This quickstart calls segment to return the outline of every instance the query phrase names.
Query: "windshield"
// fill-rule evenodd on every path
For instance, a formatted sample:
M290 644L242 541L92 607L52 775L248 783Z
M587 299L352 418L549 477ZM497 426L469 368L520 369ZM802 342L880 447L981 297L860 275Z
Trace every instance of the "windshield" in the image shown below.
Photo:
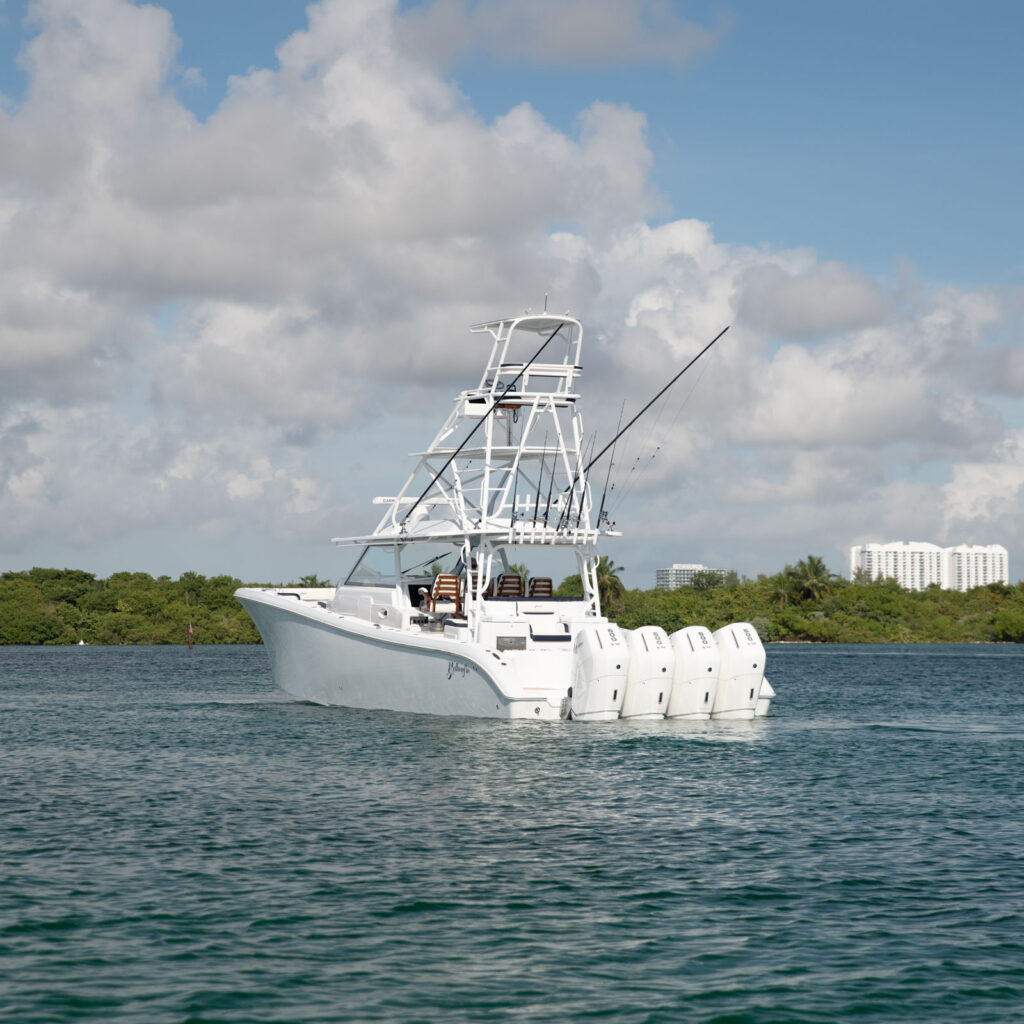
M400 573L403 581L416 580L432 577L442 573L449 574L458 574L462 568L461 559L461 547L448 544L429 542L417 542L400 546Z
M386 587L393 586L395 582L395 559L394 548L389 546L371 546L366 548L357 561L346 580L346 584L353 585Z
M459 547L449 543L414 542L398 546L399 558L399 571L402 583L421 582L441 573L460 573L462 566ZM374 545L366 548L351 571L345 582L349 585L393 587L396 583L395 547L390 545Z

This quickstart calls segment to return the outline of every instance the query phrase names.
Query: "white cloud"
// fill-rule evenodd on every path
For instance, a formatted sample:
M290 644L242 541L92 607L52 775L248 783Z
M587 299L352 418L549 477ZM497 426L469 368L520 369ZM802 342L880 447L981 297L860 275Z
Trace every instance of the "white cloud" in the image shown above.
M255 516L268 536L279 536L324 507L322 491L306 471L303 452L278 445L272 433L249 424L233 426L226 420L217 423L215 437L209 429L190 433L188 423L178 418L140 421L94 406L64 412L38 402L17 404L0 419L0 504L4 517L4 546L14 552L32 547L41 535L54 544L77 544L85 547L139 530L192 528L216 521L242 504L245 518Z
M947 535L957 530L970 532L972 536L993 529L1005 530L1016 538L1021 536L1021 514L1024 507L1024 429L1009 434L995 449L987 459L954 464L949 482L942 489L942 505Z
M759 331L787 338L809 339L881 323L886 312L886 303L877 286L872 282L834 262L818 264L809 256L801 261L811 264L793 272L776 261L753 265L740 276L737 309L739 321Z
M680 17L673 5L663 0L491 0L485 3L473 3L468 0L437 0L414 7L403 21L401 35L409 52L426 52L448 61L466 51L485 52L495 59L539 64L574 65L652 63L684 64L716 46L729 29L730 19L720 14L714 26L705 27Z
M912 295L901 285L873 281L811 252L723 245L697 218L650 223L657 208L643 113L602 101L581 112L575 133L561 133L526 103L487 123L429 61L410 59L409 34L454 25L451 46L486 48L515 22L520 28L510 58L607 60L617 32L621 59L685 60L715 39L653 2L591 4L587 31L571 40L559 26L575 4L430 4L399 14L396 2L328 0L309 8L310 26L278 49L279 67L234 78L222 107L201 124L175 99L170 82L178 46L167 11L117 0L40 0L33 8L40 31L24 52L31 87L24 103L0 115L0 501L7 560L62 536L88 547L159 527L217 541L349 532L326 518L343 504L336 473L341 456L365 474L346 486L365 495L395 486L409 467L402 461L446 415L449 394L475 381L482 352L464 325L543 301L578 312L587 324L586 425L609 438L624 396L633 412L724 326L733 330L628 438L635 452L662 443L619 518L635 538L616 559L632 567L734 550L737 567L750 573L847 540L867 520L898 527L890 502L910 496L936 530L956 521L1010 530L1016 447L996 397L1014 393L1019 352L989 337L1009 316L1003 297L986 291ZM925 465L931 476L904 484Z
M25 395L45 393L50 401L76 400L109 392L111 365L125 358L132 337L146 336L151 330L147 321L117 303L85 289L66 287L38 270L11 268L9 273L0 277L0 308L2 319L0 334L0 401Z

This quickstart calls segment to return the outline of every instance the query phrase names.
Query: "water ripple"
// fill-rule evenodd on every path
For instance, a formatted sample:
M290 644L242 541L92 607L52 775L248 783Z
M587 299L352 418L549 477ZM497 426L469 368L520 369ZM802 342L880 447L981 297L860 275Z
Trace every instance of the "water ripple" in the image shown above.
M1024 848L1018 763L1024 730L1023 657L1015 648L837 649L773 649L777 713L764 722L586 726L481 722L326 709L289 701L272 689L261 649L103 649L0 652L0 763L5 783L0 831L0 1014L20 1024L92 1020L142 1024L374 1021L657 1022L1024 1021L1024 946L1020 931Z

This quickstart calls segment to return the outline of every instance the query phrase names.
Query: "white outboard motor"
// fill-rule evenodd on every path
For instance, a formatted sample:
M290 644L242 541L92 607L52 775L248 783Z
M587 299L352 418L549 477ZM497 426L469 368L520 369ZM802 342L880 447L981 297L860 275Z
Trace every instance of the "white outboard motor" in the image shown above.
M675 667L672 691L666 713L667 718L700 719L709 719L715 699L720 667L720 658L714 636L705 626L689 626L674 632L669 639L675 656Z
M589 721L618 719L626 689L629 664L629 653L623 632L615 623L585 625L579 629L574 640L574 666L568 706L570 716L574 719Z
M765 660L765 650L754 627L750 623L741 622L731 624L716 631L714 635L721 658L721 665L716 696L713 704L712 717L718 719L750 719L754 717L763 679Z
M663 717L667 708L673 682L675 658L667 634L658 626L645 626L635 630L623 630L629 652L629 664L627 684L620 714L623 719L659 719Z
M763 677L759 694L755 708L755 716L760 717L767 715L772 698L776 697L776 692L767 679Z

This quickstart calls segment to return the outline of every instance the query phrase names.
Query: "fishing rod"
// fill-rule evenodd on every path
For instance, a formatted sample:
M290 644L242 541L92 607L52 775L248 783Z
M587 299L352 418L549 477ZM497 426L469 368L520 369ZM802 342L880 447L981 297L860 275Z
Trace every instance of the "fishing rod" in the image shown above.
M563 493L568 492L568 504L563 503L562 507L559 511L559 514L555 529L558 531L562 530L563 521L568 522L567 517L571 515L575 485L578 478L581 462L582 451L578 451L573 478Z
M583 446L585 439L581 439L580 447L577 451L576 465L572 481L567 489L569 493L569 500L568 505L564 507L557 523L556 530L562 530L563 522L568 529L571 519L573 502L575 494L575 487L581 475L581 463L585 457Z
M515 462L516 466L516 470L513 483L512 504L510 523L515 524L517 517L517 494L519 470L521 461L520 454L516 458Z
M727 326L680 370L615 436L586 466L583 471L584 476L590 469L615 443L660 397L674 385L676 381L700 359L729 329L731 325Z
M634 484L642 456L638 454L625 477L624 485L620 490L620 494L614 508L618 508L621 503L630 492ZM612 483L609 489L609 493L613 492L616 488L616 483ZM609 517L615 509L609 508L608 513Z
M502 393L478 422L431 480L417 499L404 515L399 525L403 529L408 518L423 500L444 472L459 454L476 432L487 420L534 362L538 359L546 347L562 329L566 324L562 323L556 328L508 385L506 385Z
M535 526L537 522L539 513L539 503L543 477L546 466L546 457L547 433L545 431L540 470L538 475L537 486L537 490L533 520Z
M585 501L587 497L589 485L589 479L584 476L582 480L582 488L581 495L577 511L576 528L580 528ZM590 452L592 453L596 444L596 434L591 438L590 447Z
M609 489L610 477L614 462L615 449L614 448L615 442L613 441L612 455L607 469L605 485L603 490L596 523L598 529L600 526L604 512L605 502ZM625 404L624 400L621 410L617 426L618 431L621 426L622 418L624 414ZM619 436L617 432L616 438Z
M563 521L568 522L568 517L571 516L575 485L578 478L580 463L578 456L575 473L572 480L566 489L569 495L568 503L563 505L561 510L555 528L559 532L562 528Z
M558 454L556 451L553 461L546 502L544 521L545 528L547 529L551 504L554 479L558 461Z
M649 455L644 466L640 466L642 455L637 456L636 462L625 481L625 487L620 489L613 483L610 488L609 499L605 514L610 520L615 511L627 499L639 482L641 472L651 467L663 447L665 434L663 430L662 441L657 443L654 449ZM697 377L691 378L690 395L698 387L706 371L708 365L706 362L698 371ZM686 399L684 398L672 418L669 430L673 429L682 413ZM655 424L650 430L649 440L658 432L664 410L663 406ZM613 503L612 494L617 488L621 491ZM611 458L614 460L617 449L613 449Z

